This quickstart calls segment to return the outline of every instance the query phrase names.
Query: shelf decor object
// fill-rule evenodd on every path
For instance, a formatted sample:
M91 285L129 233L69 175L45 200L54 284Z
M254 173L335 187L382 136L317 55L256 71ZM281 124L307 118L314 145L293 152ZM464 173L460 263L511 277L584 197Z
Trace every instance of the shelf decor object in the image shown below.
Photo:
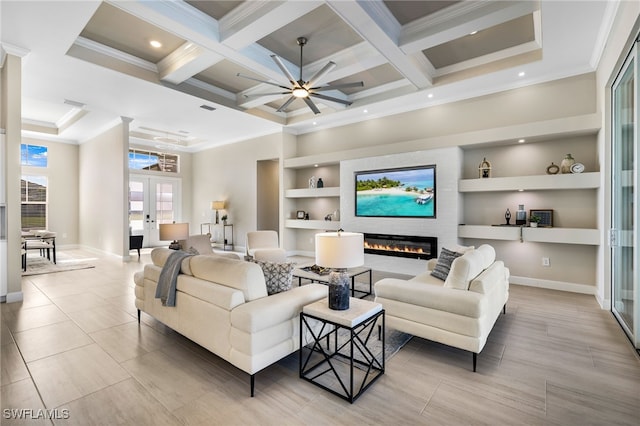
M512 216L510 211L507 207L507 209L504 216L505 217L506 225L510 225L510 220Z
M560 167L552 162L546 169L546 173L550 175L554 175L559 173L560 169Z
M524 205L520 204L518 209L516 212L516 225L526 225L526 210L524 210Z
M538 226L543 227L553 227L553 209L530 209L530 217L535 216L539 218L538 222Z
M560 168L562 174L567 174L571 173L571 167L574 163L575 165L575 160L572 156L571 154L567 154L563 160L562 160Z
M485 157L478 167L479 174L479 178L490 178L492 175L492 167L490 162Z
M315 265L332 269L329 280L328 305L330 309L337 310L345 310L349 309L350 286L350 279L346 269L364 265L364 235L361 233L345 232L328 232L316 234L315 239Z

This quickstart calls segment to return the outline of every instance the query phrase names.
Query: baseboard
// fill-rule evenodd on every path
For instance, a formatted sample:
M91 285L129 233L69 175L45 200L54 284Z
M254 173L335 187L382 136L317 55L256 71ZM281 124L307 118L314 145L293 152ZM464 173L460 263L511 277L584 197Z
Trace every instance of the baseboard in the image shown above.
M596 296L596 286L574 283L557 281L538 279L526 277L510 276L509 282L513 284L557 290L576 293L587 294Z
M6 300L6 303L10 303L19 302L23 301L23 292L21 291L17 292L7 293L5 300Z

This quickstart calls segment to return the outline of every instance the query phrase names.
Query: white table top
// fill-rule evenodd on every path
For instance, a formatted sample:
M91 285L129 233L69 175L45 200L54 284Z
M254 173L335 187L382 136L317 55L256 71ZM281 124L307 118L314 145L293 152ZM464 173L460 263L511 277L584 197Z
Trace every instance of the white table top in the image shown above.
M351 297L349 310L333 310L328 307L328 297L303 307L303 313L310 315L351 328L356 326L382 310L382 304Z

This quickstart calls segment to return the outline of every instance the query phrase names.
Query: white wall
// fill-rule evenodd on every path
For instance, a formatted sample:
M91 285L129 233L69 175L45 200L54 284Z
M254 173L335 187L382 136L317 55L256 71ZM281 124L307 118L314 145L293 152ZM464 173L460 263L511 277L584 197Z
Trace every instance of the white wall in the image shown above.
M193 191L192 212L190 222L191 229L199 229L201 223L211 221L215 214L210 208L210 202L216 200L225 200L228 207L219 214L227 213L229 222L234 225L234 244L237 249L245 246L247 231L257 230L257 191L256 187L257 171L257 161L281 157L282 143L282 133L271 135L207 150L199 153L192 158L193 176Z
M79 146L79 240L81 245L119 256L122 255L123 239L124 233L122 219L123 213L127 208L123 202L124 173L123 166L123 145L128 142L123 140L123 124L118 124L92 139Z
M627 54L630 46L640 26L640 1L623 1L618 4L618 9L615 20L610 31L606 45L602 53L596 74L597 102L598 110L603 111L602 118L602 129L611 129L611 114L610 89L613 78ZM611 168L609 167L611 159L611 143L609 131L601 131L598 138L598 152L601 163L602 177L602 188L600 198L599 211L603 212L600 222L603 242L608 241L608 233L611 221L611 207L610 203L611 193L609 189L611 185ZM597 266L598 286L596 296L603 307L611 308L611 274L610 247L605 243L599 249Z
M340 172L341 192L340 190L341 222L342 228L348 231L368 233L380 233L396 235L430 236L438 238L438 251L443 247L451 247L458 244L457 227L462 217L462 205L458 189L458 181L461 177L462 163L462 151L455 147L366 158L341 162ZM355 171L361 171L436 164L436 219L355 217ZM409 274L423 273L426 261L366 254L366 265L376 269Z

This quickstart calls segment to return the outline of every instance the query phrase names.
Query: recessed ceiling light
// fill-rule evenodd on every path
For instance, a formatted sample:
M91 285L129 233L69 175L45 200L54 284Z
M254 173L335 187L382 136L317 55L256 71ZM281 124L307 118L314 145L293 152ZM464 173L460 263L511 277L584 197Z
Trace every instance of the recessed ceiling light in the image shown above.
M470 34L469 32L469 35L474 35L478 33L478 31L476 30L474 32L473 30Z
M158 48L162 47L162 43L156 40L151 40L149 43L152 47L157 48Z
M369 110L365 109L364 108L363 113L367 114L365 113L368 113L368 111Z
M204 104L199 107L201 108L209 111L213 111L217 108Z
M319 164L314 164L314 167L319 167Z
M433 98L434 95L431 93L430 93L426 96L429 98Z
M524 143L525 141L525 139L520 139L519 138L518 143Z
M317 125L317 122L315 121L311 124L316 125Z
M524 189L518 189L518 192L524 192Z
M519 77L523 77L525 76L525 72L523 71L519 72L518 75Z

